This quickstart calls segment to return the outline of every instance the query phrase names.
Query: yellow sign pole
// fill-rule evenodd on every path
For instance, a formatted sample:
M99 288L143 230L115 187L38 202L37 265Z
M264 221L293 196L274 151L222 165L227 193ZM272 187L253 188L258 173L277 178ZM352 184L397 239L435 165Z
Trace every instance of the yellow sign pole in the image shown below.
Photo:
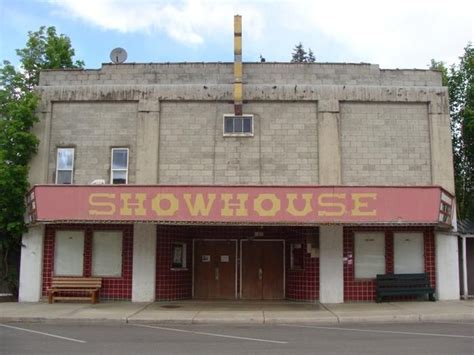
M234 114L237 116L241 116L243 111L242 107L243 105L243 96L242 79L243 75L242 54L242 17L239 15L235 15L234 18Z

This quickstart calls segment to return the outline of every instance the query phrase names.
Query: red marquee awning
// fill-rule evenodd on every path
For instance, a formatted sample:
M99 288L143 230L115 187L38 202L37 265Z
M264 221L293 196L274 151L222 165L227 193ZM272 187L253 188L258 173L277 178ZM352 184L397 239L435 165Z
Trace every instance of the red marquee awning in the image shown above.
M453 203L453 196L440 187L434 186L418 187L344 186L221 186L107 185L37 185L27 195L30 223L122 223L139 222L172 223L224 223L257 224L379 224L399 225L409 224L450 226Z

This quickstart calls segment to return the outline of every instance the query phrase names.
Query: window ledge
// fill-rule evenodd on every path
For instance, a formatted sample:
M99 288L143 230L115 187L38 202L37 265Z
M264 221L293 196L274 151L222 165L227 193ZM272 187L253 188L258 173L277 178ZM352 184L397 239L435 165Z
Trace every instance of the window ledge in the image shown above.
M124 277L121 275L108 276L100 275L93 275L90 277L97 277L111 279L120 279Z
M172 268L169 270L174 271L188 271L188 268Z
M235 137L250 138L254 136L254 134L252 133L224 133L223 136L226 137L232 137L237 138Z

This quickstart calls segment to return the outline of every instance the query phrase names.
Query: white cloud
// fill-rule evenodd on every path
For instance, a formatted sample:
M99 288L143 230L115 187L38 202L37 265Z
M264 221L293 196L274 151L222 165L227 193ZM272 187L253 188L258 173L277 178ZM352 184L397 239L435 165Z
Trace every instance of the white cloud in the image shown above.
M455 61L468 41L474 41L474 2L470 0L417 0L379 1L371 0L312 0L275 1L199 0L167 1L150 0L46 0L65 14L103 29L125 32L162 32L178 42L190 45L200 45L208 41L231 36L233 23L232 16L238 13L243 15L244 31L244 48L264 51L268 37L277 38L286 43L292 38L308 38L319 59L320 53L317 40L323 36L330 39L350 52L347 61L362 61L378 63L383 67L414 67L425 68L431 58L450 62ZM288 48L270 48L274 54L276 50L288 52ZM323 57L339 57L335 53ZM286 57L288 53L283 53L280 57Z
M52 4L63 11L65 15L72 16L103 29L125 32L145 32L160 31L165 33L172 38L181 43L194 45L203 43L205 36L224 31L231 32L233 24L231 19L233 15L240 11L245 14L247 25L246 30L258 38L261 34L264 21L251 3L240 5L234 1L220 3L215 1L195 0L180 1L124 0L47 0Z
M460 50L469 41L473 41L474 33L474 2L467 0L452 0L448 2L435 0L397 1L381 1L367 0L349 1L333 0L315 2L297 1L295 8L299 10L302 19L299 23L305 24L310 23L316 28L332 38L349 46L361 59L390 66L408 66L412 65L425 66L431 58L451 60L454 53L462 54Z

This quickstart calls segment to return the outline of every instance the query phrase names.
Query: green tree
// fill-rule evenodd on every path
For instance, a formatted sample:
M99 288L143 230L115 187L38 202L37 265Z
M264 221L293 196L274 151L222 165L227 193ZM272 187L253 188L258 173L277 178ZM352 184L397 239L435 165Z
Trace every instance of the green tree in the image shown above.
M432 70L436 70L441 72L442 76L442 85L444 86L448 86L449 82L448 75L448 70L444 62L440 61L437 61L433 59L431 59L430 68Z
M450 97L450 113L452 122L454 149L454 157L456 188L457 188L456 195L460 218L474 218L474 49L471 43L467 45L458 65L451 66L449 72L449 80L448 84Z
M294 63L311 63L315 62L316 59L313 52L312 51L310 47L307 53L303 45L300 41L293 49L291 62Z
M447 69L443 62L431 61L430 68L440 70L443 76L443 84L448 86L450 101L450 111L452 136L456 195L458 218L463 219L465 218L474 219L474 49L470 43L465 48L458 64L454 64Z
M308 49L307 62L312 63L313 63L317 60L316 59L312 50L311 49L311 48Z
M18 71L10 62L4 61L0 68L0 282L7 284L12 292L16 295L18 288L18 279L19 259L21 248L21 236L27 229L24 220L26 210L25 203L25 196L29 188L28 177L28 163L37 150L39 141L30 131L37 119L35 114L38 98L33 90L39 81L39 73L41 69L64 68L76 68L85 65L82 61L73 62L74 51L71 46L70 39L62 34L58 36L54 27L42 27L36 32L29 32L26 47L17 51L21 65Z
M296 45L294 49L293 49L291 62L302 63L303 61L304 63L307 56L307 54L302 43L300 41L299 44Z
M55 27L48 27L42 26L37 32L28 32L28 39L25 48L16 50L17 55L20 57L24 74L25 82L28 88L31 89L39 83L39 72L44 69L69 68L83 68L84 62L80 60L73 62L75 52L71 45L70 38L62 34L57 35Z

